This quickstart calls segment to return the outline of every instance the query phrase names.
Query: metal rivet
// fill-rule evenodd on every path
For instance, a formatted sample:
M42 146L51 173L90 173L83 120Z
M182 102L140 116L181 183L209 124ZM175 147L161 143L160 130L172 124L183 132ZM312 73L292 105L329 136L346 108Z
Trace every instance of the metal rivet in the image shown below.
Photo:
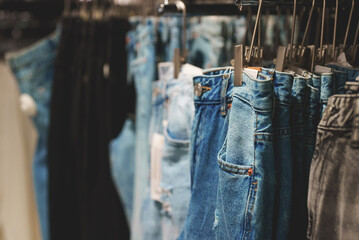
M202 85L200 83L196 83L194 87L194 92L197 97L200 97L202 94Z

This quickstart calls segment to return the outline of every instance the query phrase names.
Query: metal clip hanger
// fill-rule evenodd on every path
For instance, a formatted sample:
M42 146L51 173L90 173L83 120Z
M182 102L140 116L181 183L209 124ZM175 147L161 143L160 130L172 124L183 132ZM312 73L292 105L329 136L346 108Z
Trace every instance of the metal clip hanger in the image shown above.
M186 47L187 35L186 30L187 32L187 21L186 14L187 16L186 5L182 2L184 1L176 1L176 8L182 12L182 53L181 55L180 50L181 49L177 48L174 51L174 60L173 58L174 66L174 78L177 79L179 75L181 66L183 64L186 62L188 52Z
M260 22L259 24L260 19L263 0L259 0L259 4L255 24L250 47L245 49L243 44L235 46L235 54L234 72L235 70L234 77L234 86L241 86L243 81L242 75L244 68L245 65L248 65L252 63L252 57L258 61L256 62L259 62L261 57L262 51L262 50L259 46L255 49L254 49L254 43L258 26L259 26L260 29ZM258 42L260 46L260 33L258 37ZM254 55L252 50L255 50ZM241 5L238 7L241 8Z
M316 58L315 60L316 64L320 65L324 65L325 63L326 49L323 45L324 37L324 30L325 18L326 4L326 0L323 0L322 18L321 26L320 45L318 50L317 51Z
M351 62L354 66L356 58L359 45L358 46L357 42L359 31L359 19L358 21L357 27L356 31L352 47L351 51L352 53L351 58Z

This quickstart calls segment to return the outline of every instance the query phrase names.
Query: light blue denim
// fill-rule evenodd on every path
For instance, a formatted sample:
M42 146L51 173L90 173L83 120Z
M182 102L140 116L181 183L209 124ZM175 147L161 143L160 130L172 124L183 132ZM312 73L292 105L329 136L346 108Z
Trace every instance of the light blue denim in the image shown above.
M272 239L272 230L273 214L275 191L275 164L273 144L274 134L272 123L273 115L273 80L268 76L262 75L263 79L258 78L252 79L245 71L243 74L243 85L233 88L233 101L231 110L229 116L229 127L227 136L224 144L218 155L219 173L219 179L216 208L216 216L214 226L215 235L217 240L232 239Z
M305 77L296 75L294 79L292 90L291 109L290 118L291 136L293 167L292 190L292 203L289 234L288 239L305 239L307 223L307 200L306 198L307 190L305 186L305 165L303 160L304 154L304 127L305 121L304 119L306 106L309 100L310 88L307 84L311 77Z
M218 172L217 155L222 146L226 136L228 128L228 112L230 105L233 86L233 81L232 76L233 68L213 69L205 71L203 75L192 78L196 89L194 97L195 111L190 144L190 155L191 163L190 167L191 179L191 197L187 216L184 227L178 239L183 240L188 239L215 239L213 228L215 220L215 213L218 179Z
M191 28L189 46L189 51L188 62L196 66L203 68L211 68L219 66L222 61L223 56L223 52L225 45L224 39L222 35L222 30L223 30L221 21L215 21L207 17L201 17L199 21L191 23Z
M47 138L50 119L50 104L54 71L55 60L57 53L57 49L60 38L61 29L58 27L55 33L51 36L37 43L19 54L15 56L9 55L8 60L10 66L19 84L20 92L28 94L35 100L37 109L37 114L33 117L33 121L38 133L38 141L32 165L33 171L33 177L34 185L42 236L43 240L49 240L50 236L49 221L48 176L47 149Z
M150 164L149 139L149 131L151 112L151 101L152 91L151 87L155 77L155 59L156 55L155 48L155 23L153 19L147 19L144 24L138 25L136 31L136 57L130 64L131 72L133 72L137 97L136 102L136 134L135 157L135 184L134 193L133 212L131 228L131 239L141 239L145 238L142 224L144 219L141 216L144 201L147 193Z
M109 145L110 155L110 160L111 174L113 181L123 205L126 215L127 220L129 225L131 224L132 213L133 207L133 198L134 178L135 144L136 140L135 135L135 123L133 119L128 118L125 123L118 137L112 140Z
M274 116L273 120L274 136L274 153L277 184L275 198L273 226L273 239L281 240L282 239L286 240L288 236L291 209L292 185L292 173L293 169L292 162L291 136L290 125L290 116L291 98L294 75L288 73L275 71L268 69L262 69L262 73L273 78L274 90Z
M167 122L167 126L164 130L165 141L162 159L162 173L161 186L163 190L162 203L163 207L162 212L163 239L170 240L175 240L179 235L184 225L191 195L190 182L190 139L194 114L193 91L192 79L189 75L178 78L176 86L168 89Z

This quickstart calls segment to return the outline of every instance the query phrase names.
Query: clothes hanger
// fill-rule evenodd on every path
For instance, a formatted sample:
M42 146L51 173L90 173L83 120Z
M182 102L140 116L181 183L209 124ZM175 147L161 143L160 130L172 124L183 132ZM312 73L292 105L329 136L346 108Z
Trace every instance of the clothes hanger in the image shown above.
M242 86L243 81L242 76L244 68L244 64L245 65L253 64L253 59L258 61L261 57L261 49L257 48L257 50L254 55L252 60L252 56L254 45L254 43L258 26L260 19L261 12L263 0L259 0L259 4L257 13L256 20L253 33L250 47L246 49L244 49L244 45L242 44L235 46L235 50L234 73L234 86Z
M355 6L355 0L352 0L352 6L351 8L349 17L346 31L343 45L341 50L340 53L344 52L345 54L347 44L348 36L350 27L353 14Z
M357 41L359 33L359 19L358 21L357 27L356 31L352 47L351 48L352 55L351 58L351 62L354 66L356 58L357 54L357 52L359 45L358 46Z
M176 5L177 9L181 11L182 13L182 55L179 48L174 49L174 60L173 58L174 66L174 78L177 79L179 75L181 66L183 64L186 62L188 52L186 47L187 35L187 21L186 14L187 16L186 6L183 1L176 1Z
M317 51L316 57L315 61L316 65L325 65L326 48L323 47L324 33L325 16L326 6L326 0L323 0L322 18L321 26L320 39L320 45L318 50Z

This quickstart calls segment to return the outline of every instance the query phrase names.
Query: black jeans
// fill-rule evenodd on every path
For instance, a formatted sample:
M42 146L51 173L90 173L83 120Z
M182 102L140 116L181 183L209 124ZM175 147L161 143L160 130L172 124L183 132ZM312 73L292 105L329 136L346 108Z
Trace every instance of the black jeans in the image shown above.
M358 239L359 233L359 147L359 94L348 94L346 95L335 95L329 99L328 106L318 127L316 148L311 166L308 199L308 230L307 235L309 239L314 240L341 240Z
M111 139L117 136L124 122L130 107L128 103L134 101L134 96L130 94L127 84L125 41L126 33L129 27L127 21L116 19L98 21L94 20L86 21L76 18L68 18L63 20L63 30L56 63L51 106L51 118L49 136L50 220L51 240L69 239L80 240L102 240L129 239L129 230L121 203L113 184L110 173L108 146Z

